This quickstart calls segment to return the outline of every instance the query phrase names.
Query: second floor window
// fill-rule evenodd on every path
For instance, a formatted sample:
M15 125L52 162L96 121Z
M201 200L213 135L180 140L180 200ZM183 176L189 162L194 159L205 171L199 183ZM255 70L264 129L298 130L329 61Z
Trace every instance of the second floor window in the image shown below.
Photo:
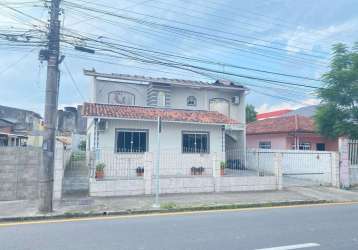
M187 99L187 106L197 106L197 101L196 97L192 96L189 96Z
M159 92L158 93L158 98L157 103L159 107L165 107L166 105L166 97L165 92L161 91Z

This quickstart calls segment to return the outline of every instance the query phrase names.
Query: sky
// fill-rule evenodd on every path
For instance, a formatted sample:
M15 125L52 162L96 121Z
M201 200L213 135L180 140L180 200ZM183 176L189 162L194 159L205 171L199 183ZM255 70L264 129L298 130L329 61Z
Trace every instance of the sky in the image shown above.
M62 12L61 16L62 32L61 54L65 57L60 67L61 73L59 100L59 107L78 105L89 99L90 78L83 75L83 69L95 68L97 72L116 73L208 81L212 82L216 79L227 79L249 88L247 103L254 105L259 112L264 112L284 108L293 108L320 103L315 94L315 88L321 86L320 76L329 69L330 49L334 43L343 42L350 46L358 39L358 0L250 0L131 0L69 0L62 2ZM40 62L37 55L42 47L29 45L18 47L12 46L13 41L7 41L0 35L0 105L4 105L27 109L43 114L46 77L46 62ZM48 19L48 9L43 7L43 1L4 0L0 2L0 34L11 33L20 30L46 30L46 23ZM200 67L206 67L216 72L207 75L151 63L144 63L127 56L120 56L119 46L141 48L138 53L142 55L147 50L179 56L174 58L175 62L183 62ZM93 38L107 45L115 43L116 47L113 52L97 48L94 54L84 53L74 49L74 44L86 47L94 46L93 43L76 38L80 35ZM45 34L37 32L37 39L46 40ZM161 54L161 58L173 60L172 57ZM281 74L281 75L262 72L267 71ZM191 58L189 62L180 57Z

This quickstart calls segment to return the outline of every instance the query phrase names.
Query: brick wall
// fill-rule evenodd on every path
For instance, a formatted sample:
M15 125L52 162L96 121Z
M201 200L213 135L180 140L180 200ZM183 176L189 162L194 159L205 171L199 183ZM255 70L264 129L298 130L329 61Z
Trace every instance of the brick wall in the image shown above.
M39 168L42 161L42 156L41 149L34 148L0 147L0 201L8 200L29 200L38 198L38 180Z

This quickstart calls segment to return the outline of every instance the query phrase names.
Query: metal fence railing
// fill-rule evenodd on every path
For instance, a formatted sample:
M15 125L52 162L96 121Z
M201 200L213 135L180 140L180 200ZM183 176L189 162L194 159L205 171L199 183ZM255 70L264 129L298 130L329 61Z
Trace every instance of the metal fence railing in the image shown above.
M143 153L115 153L111 151L106 151L101 150L90 153L90 177L95 178L143 178L144 174L144 167L145 159Z
M159 175L162 177L181 176L194 176L198 177L203 176L213 176L214 154L204 153L184 153L173 151L167 151L165 150L161 152L159 165L160 165ZM153 160L156 162L156 155Z

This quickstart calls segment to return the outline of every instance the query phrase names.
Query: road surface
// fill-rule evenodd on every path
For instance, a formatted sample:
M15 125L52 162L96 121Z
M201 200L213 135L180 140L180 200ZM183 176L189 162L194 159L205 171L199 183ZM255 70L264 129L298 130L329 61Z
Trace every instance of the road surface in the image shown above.
M300 207L252 209L225 211L186 213L166 215L134 216L97 218L82 220L71 220L48 222L0 225L0 250L21 250L25 249L46 250L123 250L129 249L152 250L168 249L178 250L189 249L198 250L202 249L209 250L233 249L238 250L270 249L277 250L299 249L318 250L351 250L358 249L358 204L347 204L343 205L320 205Z

